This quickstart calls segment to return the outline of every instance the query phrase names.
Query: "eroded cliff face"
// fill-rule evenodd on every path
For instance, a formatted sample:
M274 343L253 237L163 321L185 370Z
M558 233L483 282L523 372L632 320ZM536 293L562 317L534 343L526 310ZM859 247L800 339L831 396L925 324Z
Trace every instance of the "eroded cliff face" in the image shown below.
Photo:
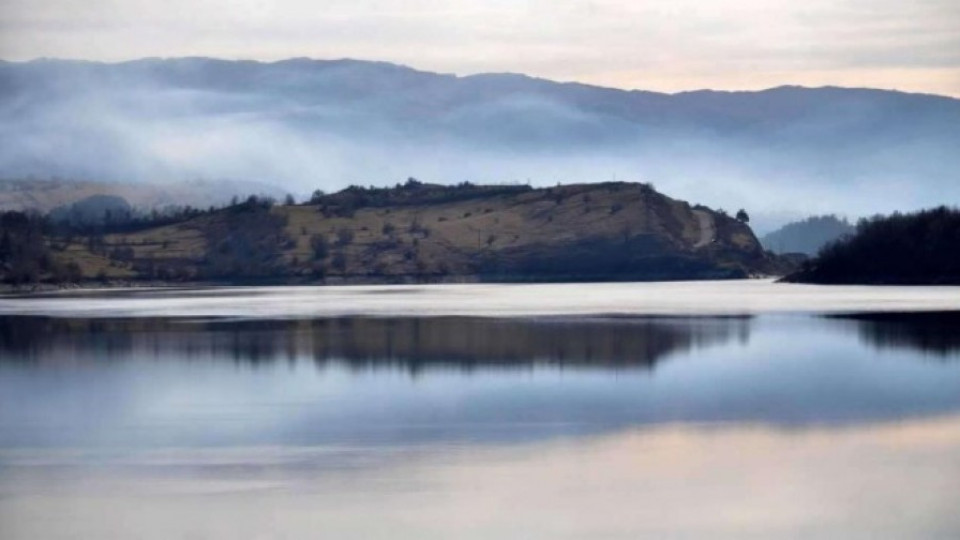
M714 279L743 277L767 272L771 262L748 226L722 213L667 197L646 184L624 183L584 184L535 189L524 186L440 186L412 183L388 189L354 188L319 198L307 205L228 209L184 222L127 234L106 235L101 258L122 249L126 255L124 262L113 260L100 270L130 279L319 281L365 280L386 282L416 280L545 281ZM88 263L86 273L94 272L96 254L84 253L80 246L64 252Z
M519 224L514 228L492 226L494 237L506 236L506 241L481 254L482 260L478 273L491 278L502 277L506 279L617 280L705 279L739 277L762 272L765 255L749 227L720 213L672 199L640 184L602 184L598 185L581 185L535 191L518 198L517 204L505 208Z

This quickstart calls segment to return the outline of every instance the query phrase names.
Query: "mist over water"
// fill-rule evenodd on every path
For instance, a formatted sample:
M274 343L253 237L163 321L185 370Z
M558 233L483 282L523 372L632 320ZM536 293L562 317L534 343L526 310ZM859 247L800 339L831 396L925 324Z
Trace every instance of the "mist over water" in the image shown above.
M293 60L269 64L182 58L110 64L50 61L0 64L0 176L32 175L131 181L231 178L272 183L285 190L305 194L317 188L334 191L351 183L385 185L413 176L429 182L529 182L535 185L616 180L650 181L668 195L733 211L745 206L763 222L777 216L834 212L854 216L929 206L960 196L950 173L960 164L954 150L960 142L960 102L950 98L861 90L781 88L757 93L692 92L674 95L621 91L507 75L459 77L426 73L388 64L342 61Z

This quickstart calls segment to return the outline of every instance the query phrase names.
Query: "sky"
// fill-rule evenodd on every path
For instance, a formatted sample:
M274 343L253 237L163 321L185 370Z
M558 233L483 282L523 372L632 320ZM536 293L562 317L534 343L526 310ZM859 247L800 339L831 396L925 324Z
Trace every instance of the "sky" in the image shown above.
M954 0L620 0L323 0L165 0L0 0L0 59L20 61L43 57L114 61L146 57L207 56L236 59L277 60L291 57L350 58L388 61L443 73L518 72L555 80L583 82L612 87L673 92L696 89L751 90L783 85L869 87L960 96L960 1Z

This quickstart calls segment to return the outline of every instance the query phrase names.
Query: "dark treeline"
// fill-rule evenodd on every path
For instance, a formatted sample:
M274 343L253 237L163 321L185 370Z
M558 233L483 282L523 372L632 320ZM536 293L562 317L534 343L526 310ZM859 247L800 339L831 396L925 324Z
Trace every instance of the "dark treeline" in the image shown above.
M286 217L270 212L273 203L271 199L252 196L245 201L233 205L219 213L220 219L207 223L201 230L205 236L208 248L199 270L198 278L207 279L229 278L236 279L259 279L273 277L277 272L282 250L291 246L292 240L283 232L287 222Z
M133 257L133 248L110 248L105 242L104 235L129 233L223 213L227 216L226 227L217 227L214 232L219 236L210 242L211 248L205 260L204 273L215 277L226 273L226 268L236 269L243 275L263 273L250 268L263 265L263 243L253 238L276 236L279 225L270 220L269 210L276 202L271 198L252 195L243 200L235 199L227 207L200 209L189 206L173 206L147 211L140 211L118 204L115 197L96 196L44 215L34 212L12 211L0 212L0 283L19 285L46 283L75 283L84 279L80 265L67 254L72 244L81 244L91 253L119 261L130 261ZM148 262L137 265L135 271L149 279L190 279L204 277L200 275L177 275L173 269ZM243 257L250 257L250 262L239 263Z
M43 281L61 282L78 280L80 276L80 267L74 262L58 263L52 255L45 237L50 233L50 224L46 218L35 213L15 212L2 212L0 216L0 282L18 285Z
M354 185L333 194L327 194L320 190L315 191L308 204L319 206L321 211L334 216L351 217L357 209L372 207L427 205L460 201L480 197L488 197L500 195L513 195L534 189L528 185L476 185L466 181L453 186L423 183L414 178L408 178L406 182L392 187L379 188L374 186L366 187Z
M130 233L161 226L173 224L204 215L211 214L229 206L212 206L205 208L200 208L189 205L167 205L159 208L143 209L130 207L123 198L112 196L96 195L53 210L45 216L51 227L51 232L59 236L119 233ZM230 205L235 206L246 203L250 200L239 201L235 198ZM268 198L251 196L254 200L274 202Z
M789 281L835 284L960 284L960 209L941 207L908 214L897 213L886 217L878 216L860 221L854 235L829 244L822 249L816 258L804 264L800 272L788 277Z

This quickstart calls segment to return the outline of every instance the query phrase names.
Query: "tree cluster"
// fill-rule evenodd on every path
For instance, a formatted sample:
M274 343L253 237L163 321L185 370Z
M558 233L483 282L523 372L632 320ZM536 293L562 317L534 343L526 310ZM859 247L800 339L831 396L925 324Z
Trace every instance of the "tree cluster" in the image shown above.
M0 213L0 281L13 285L33 284L45 281L63 282L68 281L76 281L80 279L80 267L74 262L62 264L55 260L45 238L48 228L47 220L37 214L11 211Z
M806 263L801 271L789 279L796 281L823 283L902 284L960 284L960 210L941 206L933 209L907 214L896 213L886 217L879 216L859 221L855 234L829 244L822 249L816 258Z
M395 206L428 205L459 201L480 197L515 194L532 190L529 185L487 185L481 186L466 182L451 186L424 183L410 177L405 183L383 188L352 185L334 194L325 194L321 189L314 192L309 204L316 205L327 215L339 217L352 217L355 211L363 208Z
M271 211L273 200L251 196L245 201L232 205L205 224L202 229L207 238L208 249L200 269L202 278L263 279L277 275L281 252L291 246L292 240L285 234L286 218Z

